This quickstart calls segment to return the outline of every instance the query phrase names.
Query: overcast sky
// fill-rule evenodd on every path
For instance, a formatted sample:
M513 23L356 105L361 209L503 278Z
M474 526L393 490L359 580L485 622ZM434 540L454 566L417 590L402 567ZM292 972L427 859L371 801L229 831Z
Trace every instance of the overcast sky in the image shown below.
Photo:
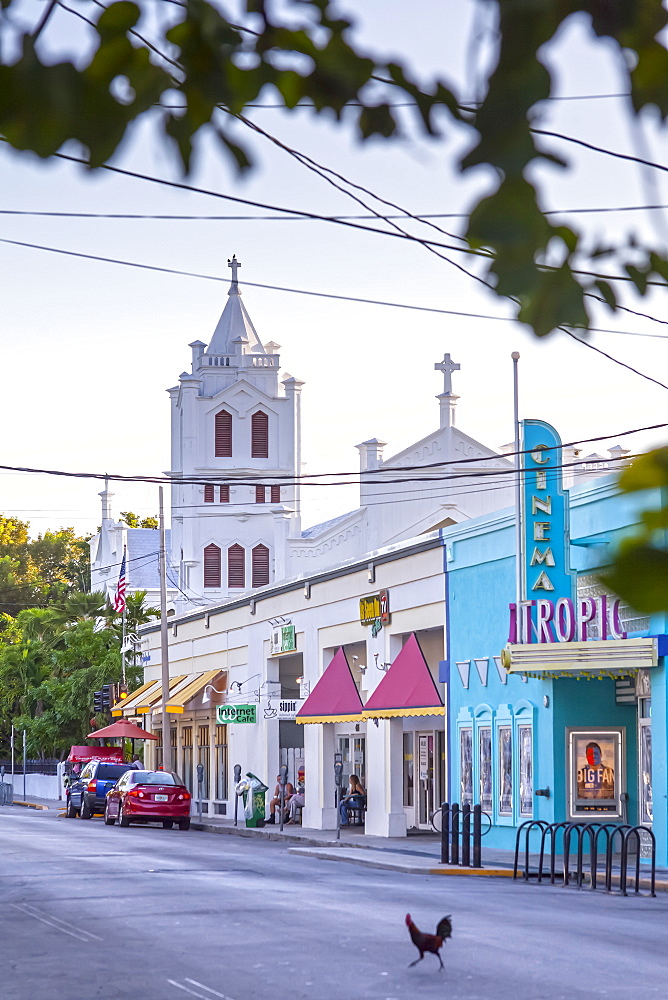
M2 215L3 238L217 277L218 281L165 274L0 243L3 390L0 399L3 436L0 464L54 469L153 475L169 468L169 389L190 362L189 340L208 342L227 298L229 256L238 255L244 301L262 340L279 342L283 370L304 381L303 453L309 472L356 470L356 444L372 436L388 441L387 456L436 429L442 376L433 368L447 350L461 366L452 385L460 397L457 420L463 430L494 448L512 440L512 350L521 351L521 416L550 420L567 441L608 434L609 441L584 446L585 454L618 443L637 451L668 438L664 431L619 438L618 432L668 420L668 392L559 334L540 342L508 318L510 309L482 286L416 243L313 221L182 221L53 218ZM413 213L461 213L491 182L483 170L462 180L455 167L472 136L442 119L445 135L438 141L423 139L408 124L404 141L359 143L348 129L304 110L294 113L258 108L248 116L282 141ZM0 148L0 210L258 216L270 213L207 197L16 153ZM425 82L438 75L457 84L464 100L476 97L470 41L474 5L456 0L417 0L409 6L398 0L367 0L354 5L358 39L369 49L402 58ZM211 142L203 142L201 167L189 182L224 193L319 214L363 214L361 207L261 137L239 130L258 167L241 180ZM545 140L572 165L568 171L545 167L547 208L566 209L668 203L664 174L552 140ZM99 483L5 472L0 475L0 510L30 520L33 532L68 525L87 532L99 524ZM619 94L622 84L611 46L591 42L584 20L571 22L549 54L562 97ZM641 142L624 113L625 98L546 102L541 126L626 153L637 153ZM601 309L595 323L601 328L659 335L657 339L608 333L592 334L592 344L666 382L666 327L628 314L615 319ZM618 212L574 217L593 234L618 236L632 229L663 244L667 221L663 212ZM148 123L136 130L114 163L156 176L179 177ZM355 489L329 487L308 493L304 526L356 506ZM244 286L248 282L496 317L483 319L332 300ZM114 511L156 512L156 487L115 485ZM59 9L48 36L56 54L86 41L77 20ZM649 115L642 130L651 158L666 163L666 140ZM641 300L628 293L626 305L665 319L665 293ZM20 14L27 24L35 20L42 5L26 2ZM461 232L457 218L436 220L448 232ZM419 231L449 243L455 241L426 228ZM487 48L483 38L477 64L482 68ZM74 0L79 10L92 13L92 4ZM471 266L464 254L452 254L453 261Z

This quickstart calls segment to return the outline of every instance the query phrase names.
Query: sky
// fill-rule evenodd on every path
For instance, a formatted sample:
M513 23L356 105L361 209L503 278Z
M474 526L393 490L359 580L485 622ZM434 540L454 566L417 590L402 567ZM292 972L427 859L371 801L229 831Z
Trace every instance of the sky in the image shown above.
M585 455L619 443L635 453L668 440L668 428L620 437L621 432L668 421L668 391L559 333L542 341L512 320L509 306L460 270L412 242L317 221L238 218L276 214L217 199L9 150L0 148L0 212L82 212L228 216L225 220L84 219L1 214L1 238L205 275L212 281L78 258L0 242L2 390L0 416L4 431L0 465L94 473L161 474L169 465L169 406L166 391L190 363L189 341L209 341L225 303L232 253L241 261L240 281L246 306L262 341L278 341L283 371L303 380L303 453L306 473L357 470L356 444L373 436L387 441L387 457L438 428L442 376L433 367L447 351L462 368L453 377L459 427L494 449L512 440L512 351L520 351L520 416L553 422L566 442L602 436L607 440L583 445ZM303 109L291 114L269 106L248 112L253 121L282 141L411 213L463 213L493 182L485 169L460 176L456 162L472 143L472 134L442 117L440 139L419 136L408 116L402 141L357 141L348 125ZM457 87L463 100L474 100L491 53L487 5L451 0L414 0L409 12L400 0L341 4L355 19L354 37L368 50L398 56L425 83L439 76ZM539 126L612 149L667 162L666 136L650 113L633 129L620 96L623 85L613 47L593 40L583 19L574 18L546 54L561 98L543 104ZM668 227L662 210L570 215L566 210L668 203L665 174L555 140L545 142L569 161L569 170L541 167L546 203L602 240L631 232L664 245ZM211 140L202 140L200 165L188 182L225 194L319 214L366 214L366 210L262 137L238 128L257 166L241 179ZM0 511L31 521L31 534L70 525L80 532L93 532L100 519L99 481L0 471ZM660 381L666 381L667 330L657 322L599 309L594 325L613 332L591 334L591 344ZM158 177L181 179L149 121L127 139L113 163ZM357 506L354 486L307 490L302 521L305 527ZM53 58L86 45L85 26L60 8L48 30ZM156 486L116 484L113 508L148 515L157 512ZM253 287L250 283L420 307L418 310L357 303ZM628 290L625 305L663 320L665 292L640 299ZM42 5L24 0L17 17L27 24L37 20ZM462 232L463 219L435 219L449 234ZM411 222L411 230L452 244L456 240ZM71 0L79 11L93 13L87 0ZM471 266L464 254L451 254L452 261ZM277 103L270 91L261 103Z

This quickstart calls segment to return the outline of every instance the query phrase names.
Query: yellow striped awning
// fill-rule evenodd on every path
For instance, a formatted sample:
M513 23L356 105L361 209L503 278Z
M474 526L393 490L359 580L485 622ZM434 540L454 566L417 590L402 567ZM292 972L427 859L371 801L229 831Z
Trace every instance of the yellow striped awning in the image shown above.
M162 699L162 684L158 682L157 686L138 699L136 705L133 709L133 714L142 715L148 714ZM186 679L188 675L178 675L170 679L169 689L170 693L182 683Z
M215 669L191 676L189 683L170 696L167 706L169 712L175 714L182 714L187 703L199 694L208 685L212 685L215 679L220 678L224 683L215 684L220 694L226 687L226 672L219 669Z
M113 717L121 717L125 714L131 715L138 700L141 700L142 696L148 693L151 688L155 688L160 682L156 680L146 682L130 694L127 698L123 699L112 706L111 713Z

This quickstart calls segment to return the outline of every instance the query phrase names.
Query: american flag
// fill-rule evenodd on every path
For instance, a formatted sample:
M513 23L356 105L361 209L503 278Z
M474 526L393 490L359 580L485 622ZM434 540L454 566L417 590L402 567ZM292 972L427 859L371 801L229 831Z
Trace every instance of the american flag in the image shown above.
M121 565L117 587L113 600L113 608L118 613L123 613L126 608L126 555L124 551L123 559Z

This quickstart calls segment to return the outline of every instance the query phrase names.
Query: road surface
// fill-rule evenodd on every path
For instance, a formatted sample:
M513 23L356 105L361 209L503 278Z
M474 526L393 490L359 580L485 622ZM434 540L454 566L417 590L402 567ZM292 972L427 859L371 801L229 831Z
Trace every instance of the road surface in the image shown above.
M0 995L5 1000L185 1000L190 996L214 1000L414 1000L589 1000L600 997L627 1000L668 997L668 893L653 900L477 878L407 875L290 855L285 844L153 827L108 828L101 820L68 820L46 812L0 807L1 970ZM445 972L431 954L414 968L407 966L417 956L403 922L408 911L421 929L433 932L441 916L452 913L454 936L442 949Z

